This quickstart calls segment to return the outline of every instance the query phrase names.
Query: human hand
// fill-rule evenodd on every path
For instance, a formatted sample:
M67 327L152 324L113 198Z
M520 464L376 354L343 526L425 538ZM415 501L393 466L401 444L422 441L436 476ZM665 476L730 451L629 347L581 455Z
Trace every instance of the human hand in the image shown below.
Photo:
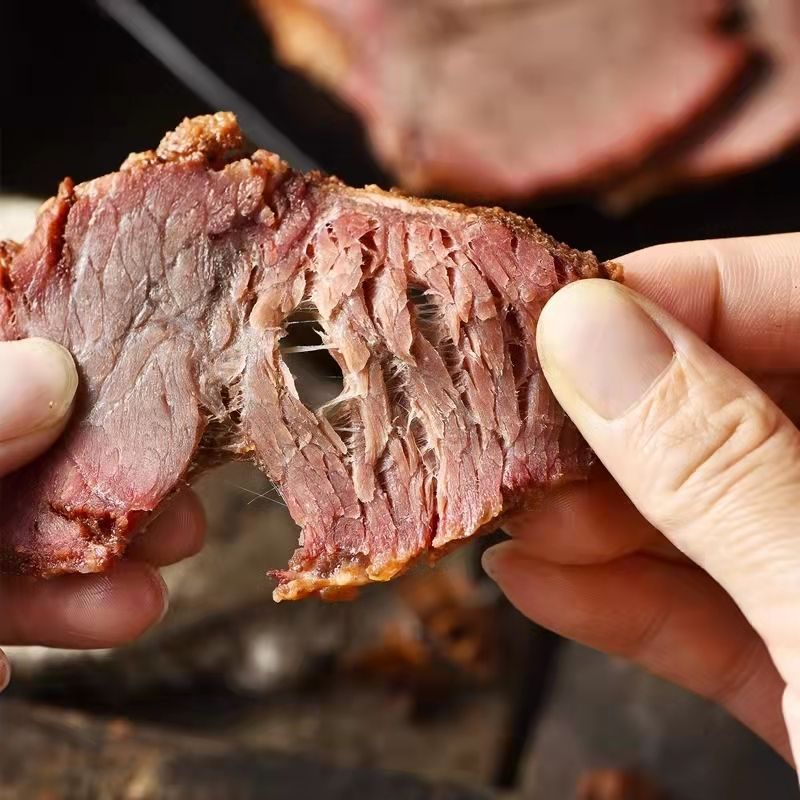
M516 518L508 527L513 539L488 550L484 567L522 612L546 627L601 650L621 655L724 706L789 760L800 761L800 432L790 418L800 410L800 233L777 236L658 246L622 258L628 289L606 281L582 281L566 287L547 303L539 321L538 346L542 368L556 396L612 476L558 490L537 510Z
M67 575L45 580L0 574L0 645L34 644L75 649L112 647L134 639L162 617L167 603L166 588L157 569L194 554L203 545L204 519L199 502L189 490L179 494L130 546L125 559L108 573L93 575ZM70 354L58 345L38 338L0 343L0 477L30 461L54 443L66 425L79 379ZM7 685L10 673L7 661L0 650L0 691Z

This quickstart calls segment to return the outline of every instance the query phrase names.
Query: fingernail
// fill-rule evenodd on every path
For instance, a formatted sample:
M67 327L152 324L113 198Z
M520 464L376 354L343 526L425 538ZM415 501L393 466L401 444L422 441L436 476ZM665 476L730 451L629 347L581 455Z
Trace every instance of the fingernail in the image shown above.
M47 428L60 422L67 413L74 398L79 379L70 353L59 345L44 339L33 338L23 340L0 343L0 441L5 441Z
M168 587L163 577L159 571L156 571L156 575L160 584L163 600L162 610L155 625L161 623L169 612L170 604L170 596Z
M511 542L502 542L487 549L483 554L481 560L482 567L488 576L497 583L498 576L502 569L503 551Z
M146 563L143 567L149 574L150 581L156 590L160 595L161 609L159 615L153 625L160 623L168 613L170 601L169 591L166 583L159 569Z
M537 334L539 355L546 376L556 390L574 392L599 415L608 420L619 418L642 398L669 366L674 356L674 349L669 339L635 299L630 291L610 281L588 280L574 283L556 294L541 313Z
M10 665L4 653L0 650L0 692L2 692L8 685L10 681L11 673Z

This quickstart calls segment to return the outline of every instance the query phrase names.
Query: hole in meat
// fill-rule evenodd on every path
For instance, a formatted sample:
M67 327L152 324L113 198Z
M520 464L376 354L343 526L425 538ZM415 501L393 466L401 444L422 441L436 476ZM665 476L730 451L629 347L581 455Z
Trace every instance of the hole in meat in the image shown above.
M289 515L281 490L251 462L232 462L204 474L197 483L199 493L209 501L209 528L230 543L231 567L254 560L270 569L282 569L297 546L298 528ZM271 532L269 536L251 535L266 528Z
M290 315L285 324L286 335L282 338L279 345L282 359L294 377L295 388L302 403L309 409L316 410L340 395L343 388L343 378L341 369L323 338L316 307L306 300Z
M222 386L220 389L220 395L223 403L228 412L228 416L233 424L238 426L241 421L241 410L235 405L235 401L232 395L231 390L228 386Z
M426 288L414 284L408 286L408 300L411 307L412 315L418 331L437 351L441 350L442 340L445 334L441 317L441 311L438 306L429 295Z
M370 220L371 228L366 233L361 236L359 240L363 249L372 253L376 253L378 250L376 239L376 232L375 228L377 228L378 224L376 220Z

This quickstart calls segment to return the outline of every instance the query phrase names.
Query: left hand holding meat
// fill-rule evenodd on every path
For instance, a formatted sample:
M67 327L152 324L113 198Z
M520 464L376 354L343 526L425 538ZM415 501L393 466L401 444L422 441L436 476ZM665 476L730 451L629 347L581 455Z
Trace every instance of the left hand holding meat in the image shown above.
M204 526L202 510L195 496L188 491L181 493L128 550L128 557L109 573L101 575L66 575L46 581L0 574L0 645L34 644L70 648L102 648L120 644L135 638L162 617L167 603L166 589L157 569L194 554L202 545ZM0 343L0 477L29 462L55 443L68 421L78 385L78 376L71 355L61 346L40 338ZM0 691L8 684L10 672L6 658L0 650Z

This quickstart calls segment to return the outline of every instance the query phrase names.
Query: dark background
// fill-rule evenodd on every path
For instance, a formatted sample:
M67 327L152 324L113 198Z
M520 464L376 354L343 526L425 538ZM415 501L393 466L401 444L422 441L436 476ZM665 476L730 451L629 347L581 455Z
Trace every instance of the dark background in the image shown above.
M3 45L7 62L1 181L3 191L49 196L64 175L83 180L115 169L129 152L151 148L183 117L214 110L179 81L92 2L81 0L72 3L6 3ZM271 58L270 45L245 0L181 2L164 0L149 3L165 23L209 66L323 168L356 185L366 182L390 183L370 159L358 122L341 106L300 77L278 67ZM552 204L521 209L553 234L577 247L593 249L600 257L612 257L634 248L671 240L757 234L797 230L800 218L800 160L796 155L750 174L655 201L625 217L608 217L587 204Z

